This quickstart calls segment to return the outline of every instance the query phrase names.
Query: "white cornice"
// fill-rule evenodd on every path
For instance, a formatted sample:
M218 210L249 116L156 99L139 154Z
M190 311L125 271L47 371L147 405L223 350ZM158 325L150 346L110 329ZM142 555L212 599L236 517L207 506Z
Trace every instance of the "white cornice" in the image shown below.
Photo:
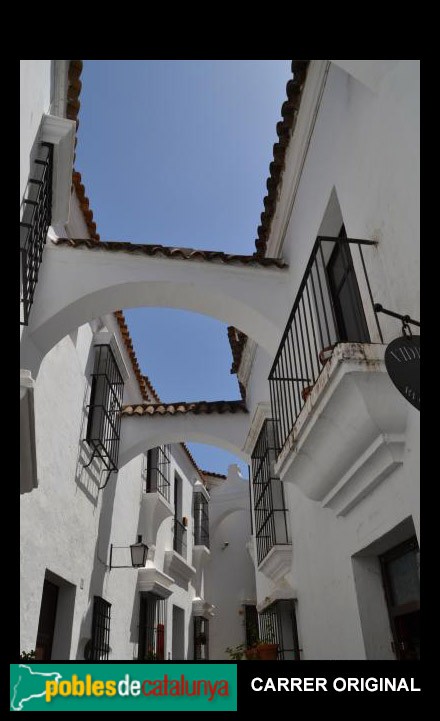
M266 419L271 417L271 406L269 402L260 402L257 406L254 413L247 438L246 439L243 450L250 455L251 455L263 424Z
M285 161L285 168L282 178L281 189L271 226L266 255L270 257L277 257L281 255L285 236L292 211L311 139L325 86L330 64L329 60L312 60L309 65L297 119L287 151Z
M240 365L237 372L237 376L240 382L246 387L248 383L252 368L256 352L257 347L257 343L252 339L248 337L243 349L242 356L240 361Z

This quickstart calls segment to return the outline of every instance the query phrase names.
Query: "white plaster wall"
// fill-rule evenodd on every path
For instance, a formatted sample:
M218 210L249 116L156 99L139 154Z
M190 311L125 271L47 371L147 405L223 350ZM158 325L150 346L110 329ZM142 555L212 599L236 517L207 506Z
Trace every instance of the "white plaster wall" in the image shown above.
M207 567L206 578L207 596L216 606L213 617L210 621L209 634L209 651L211 660L219 660L230 659L225 648L236 646L245 642L245 630L242 603L256 603L255 576L254 567L246 545L251 536L248 480L241 477L236 466L230 465L228 471L228 478L222 484L211 489L210 514L210 541L211 559Z
M374 299L390 309L419 318L419 61L391 61L386 73L382 71L374 81L375 91L339 68L331 64L320 109L287 228L282 254L290 263L291 302L288 308L280 308L280 313L287 320L333 189L337 195L348 237L376 239L380 242L374 250L365 249L364 254ZM334 512L306 498L294 484L285 483L286 497L290 512L293 547L293 561L290 577L298 602L297 609L299 638L303 659L389 658L389 637L383 634L382 645L364 639L369 630L362 629L353 573L352 556L381 537L405 519L411 516L419 537L419 447L420 443L419 412L409 407L403 464L379 485L344 518L337 518ZM247 394L253 399L267 397L268 382L262 390L258 367L263 364L263 352L258 348ZM400 322L379 316L386 343L400 334ZM257 591L259 604L274 586L257 572ZM289 188L283 184L278 213L281 218L289 201ZM294 148L289 151L287 163L294 163Z
M20 204L22 200L29 174L30 164L30 155L43 114L49 112L51 96L51 60L20 60Z

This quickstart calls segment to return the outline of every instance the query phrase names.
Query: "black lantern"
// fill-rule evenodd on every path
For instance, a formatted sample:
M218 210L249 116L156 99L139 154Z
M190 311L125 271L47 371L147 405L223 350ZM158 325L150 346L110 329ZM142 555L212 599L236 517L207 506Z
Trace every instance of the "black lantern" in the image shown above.
M138 535L138 539L137 542L129 546L131 555L131 566L123 565L116 565L112 564L113 548L129 548L126 546L115 546L111 543L110 552L110 565L109 563L110 570L113 568L137 568L144 567L146 562L148 550L148 546L142 542L142 535Z
M142 542L142 535L138 535L138 539L137 543L131 545L130 548L132 563L132 567L135 568L144 567L146 562L147 557L148 549L147 545Z

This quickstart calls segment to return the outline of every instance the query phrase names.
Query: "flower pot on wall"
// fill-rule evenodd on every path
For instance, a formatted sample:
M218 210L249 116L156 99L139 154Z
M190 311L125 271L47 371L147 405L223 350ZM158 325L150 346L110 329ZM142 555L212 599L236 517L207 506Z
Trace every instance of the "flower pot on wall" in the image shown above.
M257 649L258 657L256 657L260 660L277 660L278 644L266 644L260 645Z

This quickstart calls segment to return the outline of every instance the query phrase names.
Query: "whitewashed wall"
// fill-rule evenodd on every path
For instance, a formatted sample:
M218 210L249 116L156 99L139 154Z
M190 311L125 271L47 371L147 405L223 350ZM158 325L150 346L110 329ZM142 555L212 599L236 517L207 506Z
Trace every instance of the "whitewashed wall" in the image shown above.
M298 160L299 145L295 138L288 150L284 182L268 248L279 247L281 237L285 235L282 254L290 263L291 305L279 310L287 319L331 197L336 193L348 237L377 239L377 248L364 252L374 300L395 311L419 317L419 61L389 61L389 66L377 76L373 90L335 65L330 65L321 104L291 213L287 209L293 198L293 170ZM292 483L285 484L293 542L293 562L289 576L297 599L299 641L303 659L392 658L391 635L378 568L372 563L376 555L412 535L412 522L419 538L419 413L408 404L403 464L378 485L345 517L336 517L334 512L309 499ZM258 348L248 394L253 401L268 394L259 387L264 354ZM400 335L400 323L380 315L385 343ZM258 603L262 603L273 587L267 579L257 574ZM321 61L312 61L308 77L317 80ZM370 610L365 602L368 587L370 591ZM307 84L302 103L307 103ZM357 63L365 61L339 61Z

